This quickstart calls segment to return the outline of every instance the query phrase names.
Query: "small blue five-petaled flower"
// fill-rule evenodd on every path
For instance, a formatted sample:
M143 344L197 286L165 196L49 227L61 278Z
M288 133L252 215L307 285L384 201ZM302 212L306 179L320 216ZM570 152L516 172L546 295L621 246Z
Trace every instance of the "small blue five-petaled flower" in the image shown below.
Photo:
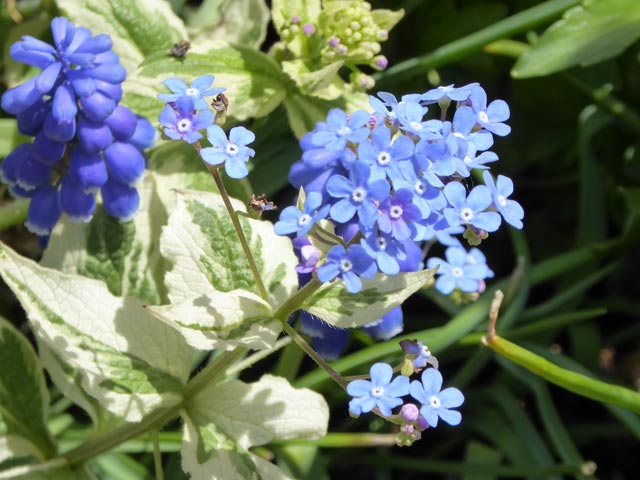
M307 195L302 211L295 206L290 206L284 209L281 214L278 222L274 226L275 233L279 235L286 235L294 233L299 237L307 234L316 222L326 217L329 211L330 206L328 204L321 207L323 199L319 192L311 192Z
M351 293L358 293L362 288L362 283L359 277L372 278L378 270L373 260L360 245L351 245L346 251L343 245L335 245L327 254L326 261L317 270L317 277L322 282L328 282L338 277L342 279L348 292Z
M190 96L183 95L177 98L175 103L166 105L161 112L159 116L159 122L164 127L163 131L166 136L174 140L183 140L190 144L192 144L203 137L199 131L212 124L214 120L214 115L211 111L205 110L197 112L195 110L193 100Z
M370 412L377 407L383 416L390 416L392 409L402 404L403 400L401 398L409 393L409 378L401 375L397 377L392 381L393 370L390 365L383 363L375 363L370 370L371 381L359 379L351 382L347 385L347 393L354 397L349 403L349 409L352 415L358 416L359 414Z
M433 368L429 368L422 373L421 382L414 380L410 386L410 393L412 397L421 403L420 413L426 420L431 427L436 427L438 423L439 418L450 425L455 426L460 424L462 416L458 411L452 409L460 406L464 401L464 397L459 389L452 387L441 390L443 378L440 372Z
M159 94L158 98L167 103L172 103L177 101L180 96L187 96L191 98L194 104L195 110L206 110L208 106L204 98L224 92L226 88L209 88L215 80L214 75L202 75L194 80L189 87L182 79L176 78L169 78L163 82L172 93L170 94Z
M242 126L231 128L228 139L222 128L217 125L210 125L207 129L207 138L213 146L204 148L200 151L200 155L205 162L211 165L216 165L225 164L225 170L229 177L236 179L245 178L248 174L248 169L246 165L250 157L255 156L255 150L246 146L255 140L255 134Z
M491 191L485 185L479 185L473 188L467 198L466 189L462 184L456 181L447 184L444 189L444 194L451 207L444 209L444 214L446 219L450 226L464 225L468 225L487 232L494 232L499 228L501 221L500 215L495 212L485 211L492 203Z

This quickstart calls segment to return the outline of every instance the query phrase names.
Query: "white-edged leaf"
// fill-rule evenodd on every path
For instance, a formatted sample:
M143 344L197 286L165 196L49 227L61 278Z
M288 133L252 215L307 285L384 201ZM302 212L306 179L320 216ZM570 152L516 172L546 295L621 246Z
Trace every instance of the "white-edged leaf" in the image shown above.
M282 327L269 316L258 321L268 306L274 310L283 303L297 290L298 282L295 267L297 263L289 238L276 235L270 222L250 219L240 216L239 220L269 297L269 306L256 303L259 293L256 281L221 197L216 194L192 191L178 191L176 208L171 215L161 237L161 252L172 264L172 269L167 273L165 280L171 305L164 311L178 311L182 317L182 325L176 325L177 318L164 318L182 331L188 329L207 333L207 335L184 332L185 338L195 342L196 337L201 339L191 345L203 348L202 339L210 338L210 348L228 348L246 340L255 346L255 334L262 338L262 348L271 347ZM223 308L233 308L234 302L246 302L253 297L247 311L220 321L214 318L208 321L209 329L203 329L204 319L195 329L185 325L185 318L202 317L214 303L201 300L215 297L218 302L222 302ZM245 207L240 202L232 201L236 211L245 211ZM193 302L200 302L202 308L189 312L189 306L195 306ZM227 301L223 297L224 292L231 294ZM244 333L250 336L243 340ZM218 333L219 327L223 327L223 331ZM246 293L238 294L243 289ZM214 339L224 342L219 344Z
M142 301L133 297L116 297L110 293L104 283L92 279L45 268L17 254L0 242L0 273L27 312L34 334L54 352L61 361L68 364L82 374L81 387L110 411L128 421L138 421L146 414L158 407L178 403L182 397L182 390L190 371L192 351L177 332L156 319L144 310Z
M49 403L49 395L41 365L36 354L28 340L6 320L0 317L0 418L4 425L3 432L0 436L0 458L9 451L15 454L20 453L34 455L42 461L55 455L57 448L47 426Z
M239 45L244 45L258 49L265 39L269 20L269 9L264 0L205 0L199 8L188 17L189 32L192 44L196 44L204 40L220 40Z
M250 117L256 118L265 116L277 107L287 94L280 67L277 63L265 54L245 46L233 46L218 42L202 42L193 45L185 59L179 59L160 53L149 56L141 66L129 76L123 87L125 93L123 103L139 114L151 119L157 118L164 104L157 99L157 95L168 91L162 82L171 77L181 78L190 84L196 77L206 74L213 74L216 78L213 86L226 88L225 94L229 100L228 115L239 120L244 120Z
M392 309L402 304L404 300L417 291L433 278L436 269L426 269L416 272L401 273L390 276L378 273L372 280L362 279L363 287L359 293L353 295L347 291L342 281L336 280L321 287L307 298L300 308L319 317L328 323L340 328L353 328L363 326L380 318Z
M273 319L271 307L257 295L244 290L236 290L229 292L218 292L211 287L209 293L196 296L181 303L162 306L151 306L146 308L155 316L179 329L190 346L203 350L220 349L232 349L239 345L254 349L270 348L275 342L281 329L281 323Z
M185 433L182 451L183 468L195 478L217 478L228 480L255 478L284 479L289 478L275 466L248 453L248 449L253 446L266 444L272 441L297 438L310 439L320 438L326 434L328 419L328 407L322 396L308 389L295 389L283 378L266 375L256 382L248 384L234 379L222 385L210 385L198 393L186 407L185 418Z
M174 14L169 3L162 0L138 0L134 1L124 0L56 0L57 6L64 15L78 25L90 29L94 35L102 33L109 34L113 42L113 50L120 56L120 62L130 74L151 52L162 51L166 56L174 43L187 39L186 29L181 19Z

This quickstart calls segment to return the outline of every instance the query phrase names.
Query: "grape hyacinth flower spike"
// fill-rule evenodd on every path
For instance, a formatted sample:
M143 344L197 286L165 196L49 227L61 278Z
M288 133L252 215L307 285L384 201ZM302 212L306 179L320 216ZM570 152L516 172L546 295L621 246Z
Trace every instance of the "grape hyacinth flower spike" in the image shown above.
M49 234L64 212L73 220L86 222L90 220L96 208L95 192L101 191L104 209L108 214L124 221L135 215L139 205L139 197L135 185L143 175L146 161L142 152L155 140L155 131L146 119L136 116L127 108L119 104L126 72L113 50L110 37L104 33L93 37L89 30L74 24L64 17L56 17L51 22L53 46L30 36L25 36L10 47L12 59L43 70L38 75L4 93L1 100L2 109L16 116L18 129L22 134L34 137L34 141L17 147L4 161L0 170L0 176L14 196L31 198L26 224L28 229L40 236L42 243L46 244Z

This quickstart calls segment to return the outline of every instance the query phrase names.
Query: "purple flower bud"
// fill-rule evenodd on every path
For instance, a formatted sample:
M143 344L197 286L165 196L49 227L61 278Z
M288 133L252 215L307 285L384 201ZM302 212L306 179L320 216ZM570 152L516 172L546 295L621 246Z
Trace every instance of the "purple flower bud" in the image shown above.
M420 415L419 408L415 404L411 403L403 404L400 414L403 420L407 422L415 422L419 419Z
M310 24L305 24L302 30L304 35L309 36L313 35L315 33L315 29L314 25Z
M417 421L417 428L421 431L423 431L430 427L426 419L421 415L420 415Z
M301 16L297 15L294 15L291 19L291 23L295 25L301 22Z
M332 36L334 37L329 38L328 43L329 47L334 48L340 45L340 40L338 37Z
M382 55L380 55L373 58L373 67L377 69L382 70L386 69L388 65L388 61L386 57Z

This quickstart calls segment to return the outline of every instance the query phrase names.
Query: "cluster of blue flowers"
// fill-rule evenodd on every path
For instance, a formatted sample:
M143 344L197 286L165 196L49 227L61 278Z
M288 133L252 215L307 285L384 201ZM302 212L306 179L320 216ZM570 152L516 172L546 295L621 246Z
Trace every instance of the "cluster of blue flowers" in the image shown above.
M215 113L210 110L205 98L221 94L227 89L223 88L210 88L216 78L212 75L204 75L195 79L189 86L183 80L176 78L166 79L164 83L172 93L168 94L159 94L158 98L167 103L159 115L159 121L167 138L175 140L183 140L190 144L196 144L201 158L206 163L215 166L224 166L225 170L229 177L236 179L245 178L248 174L247 161L255 154L254 150L247 146L255 140L255 136L252 132L241 126L232 128L228 137L220 126L215 124ZM207 133L207 138L212 146L202 148L199 142L203 137L201 130L205 129Z
M502 220L516 228L522 228L523 208L508 197L514 192L511 180L500 174L495 182L489 171L489 164L499 159L491 150L495 136L506 136L511 128L504 123L510 116L508 105L500 99L487 104L487 94L476 82L459 88L451 86L439 87L422 94L405 95L400 100L385 91L370 97L371 113L361 110L349 114L339 109L330 110L327 118L301 139L302 158L292 166L289 177L294 186L302 189L307 197L298 200L299 205L285 208L274 228L278 234L296 236L294 243L307 277L313 272L322 283L340 278L349 292L356 293L362 289L362 278L367 279L379 272L390 275L424 268L422 245L438 242L446 246L445 259L429 258L428 268L440 266L435 286L442 294L472 299L485 289L485 280L493 276L484 256L477 248L466 249L456 235L462 234L471 245L477 245L500 227ZM316 348L335 341L346 347L348 334L324 325L313 325L317 320L303 313L303 330L310 335ZM371 325L376 335L388 338L402 330L402 316L395 312ZM326 237L327 229L341 238L325 255L315 237ZM484 183L467 189L473 170L482 170ZM335 356L336 347L328 356Z
M452 387L442 390L443 378L437 367L437 360L434 368L428 368L423 371L419 381L415 380L410 382L409 377L414 371L407 372L393 378L393 368L385 363L375 363L370 370L370 380L358 379L349 383L346 388L348 394L353 397L349 404L350 414L355 417L375 410L378 414L399 425L400 430L396 437L396 443L401 446L409 446L415 441L421 439L421 433L429 427L433 428L437 427L439 419L453 426L460 425L462 415L455 409L463 404L465 398L459 389ZM419 341L409 341L414 347L421 350L421 354L417 355L408 354L407 357L413 357L415 372L425 367L427 362L432 363L435 359L429 354L427 360L422 352L429 351ZM397 414L392 414L392 410L403 405ZM406 396L410 396L413 401L405 402ZM422 367L416 367L415 360Z
M4 111L16 115L18 129L22 134L35 137L33 142L20 145L4 159L0 169L2 180L9 185L13 196L31 198L26 226L45 242L64 211L71 219L84 222L90 220L96 208L95 193L100 191L106 213L123 220L129 220L139 208L139 198L135 185L143 174L146 161L142 151L153 143L155 130L148 121L119 104L122 97L121 85L127 73L119 63L119 58L112 50L112 40L104 33L93 37L89 30L75 25L62 16L51 21L53 46L27 35L11 46L10 52L12 59L43 70L38 75L4 93L0 102Z

